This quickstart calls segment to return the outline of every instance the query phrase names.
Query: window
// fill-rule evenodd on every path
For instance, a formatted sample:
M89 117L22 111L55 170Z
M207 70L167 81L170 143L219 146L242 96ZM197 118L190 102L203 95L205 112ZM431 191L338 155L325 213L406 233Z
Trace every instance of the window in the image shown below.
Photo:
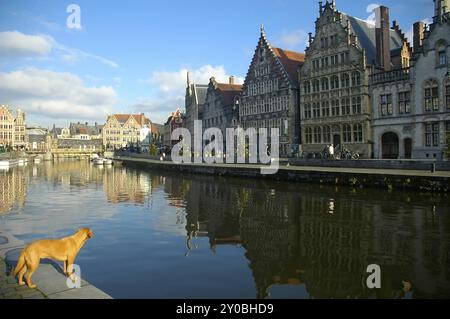
M349 115L350 113L350 99L348 98L343 98L341 101L342 111L342 115Z
M425 111L429 112L430 111L434 111L439 110L439 94L438 85L436 81L433 80L426 83L424 95L425 97Z
M344 143L350 143L351 141L351 126L347 124L346 123L343 127L343 139Z
M425 138L427 148L432 146L435 147L439 146L439 122L434 122L430 123L426 123Z
M363 138L362 137L362 124L354 124L353 127L353 141L356 142L362 142Z
M322 117L329 117L330 115L329 103L328 101L324 101L323 103L322 101Z
M398 100L399 106L398 104L399 110L399 114L405 114L410 113L410 92L400 92L398 96Z
M445 66L447 65L446 52L445 50L443 51L439 51L438 56L438 66L443 67L441 66Z
M319 144L321 143L321 128L319 127L314 127L314 143Z
M340 114L339 104L339 100L337 98L336 100L332 100L331 102L332 116L339 116Z
M306 119L310 119L311 117L311 104L307 103L306 105L305 103L305 117Z
M320 104L318 101L317 103L313 103L313 118L317 118L320 117Z
M380 97L381 111L381 115L384 116L391 115L393 114L392 101L392 96L391 94L387 94L385 95L381 95Z
M312 129L310 128L306 128L305 131L305 139L307 144L311 144L312 142Z
M352 86L360 86L361 82L361 80L360 73L358 72L353 72L352 75Z
M446 109L449 110L450 108L450 84L447 84L446 89Z
M329 89L329 85L328 78L322 78L321 83L322 87L322 91L327 91Z
M338 89L339 87L339 80L338 76L332 76L331 79L331 87L332 91L334 89Z
M314 80L313 83L313 92L319 92L320 90L320 81L318 80Z
M331 130L329 126L324 126L323 129L323 142L326 143L330 143L331 141Z
M342 74L341 77L341 87L346 88L350 86L350 78L348 74Z
M312 91L311 90L310 82L305 82L304 85L304 93L308 94Z
M361 97L356 97L352 98L352 108L353 114L361 114Z

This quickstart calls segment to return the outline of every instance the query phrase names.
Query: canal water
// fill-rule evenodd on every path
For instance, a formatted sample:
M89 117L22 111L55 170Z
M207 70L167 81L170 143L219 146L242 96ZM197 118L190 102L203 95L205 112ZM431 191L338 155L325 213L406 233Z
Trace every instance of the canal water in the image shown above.
M97 167L85 161L61 161L53 163L46 162L0 171L0 230L9 232L26 241L67 236L80 227L89 227L96 233L80 252L76 261L85 279L116 298L450 298L450 200L446 195L310 185L283 182L178 174L121 167ZM367 267L370 263L381 266L381 289L369 290L366 285Z

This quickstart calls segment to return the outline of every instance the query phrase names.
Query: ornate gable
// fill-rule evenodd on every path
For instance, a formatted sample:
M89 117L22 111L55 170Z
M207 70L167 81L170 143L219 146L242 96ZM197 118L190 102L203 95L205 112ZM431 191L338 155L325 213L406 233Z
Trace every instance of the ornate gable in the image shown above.
M250 83L258 80L259 78L267 76L272 76L275 74L276 78L282 79L282 82L279 82L280 88L284 87L288 88L292 87L297 89L297 75L296 77L297 68L302 62L305 58L302 54L277 48L272 48L266 37L265 31L263 26L261 26L260 38L251 62L244 84L244 94L248 94L247 90ZM302 61L296 60L297 59L301 59Z

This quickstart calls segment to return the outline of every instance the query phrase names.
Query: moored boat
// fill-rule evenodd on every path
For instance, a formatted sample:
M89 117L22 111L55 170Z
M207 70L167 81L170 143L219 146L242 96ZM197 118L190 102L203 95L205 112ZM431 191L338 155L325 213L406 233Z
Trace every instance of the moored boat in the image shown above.
M103 165L104 163L104 159L102 158L96 158L93 160L93 164L96 165Z

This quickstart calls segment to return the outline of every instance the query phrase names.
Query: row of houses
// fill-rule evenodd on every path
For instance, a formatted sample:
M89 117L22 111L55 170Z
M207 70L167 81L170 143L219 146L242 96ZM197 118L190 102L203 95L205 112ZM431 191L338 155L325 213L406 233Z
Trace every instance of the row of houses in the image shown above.
M389 9L381 5L377 10L375 25L337 10L336 1L319 2L319 16L315 23L315 33L310 33L307 49L303 53L272 47L263 27L243 85L235 85L232 78L227 84L217 83L213 77L208 85L192 83L188 74L185 102L186 114L186 127L194 135L194 121L201 120L204 128L217 127L221 129L237 127L248 128L278 128L280 133L280 155L287 156L321 152L326 145L343 146L365 158L429 158L442 159L450 138L450 69L449 65L450 27L450 0L434 0L434 17L430 26L418 21L413 27L414 32L412 44L396 21L390 22Z
M108 116L105 124L101 125L97 123L90 125L87 122L83 123L72 123L67 127L57 127L54 124L52 129L32 125L26 126L25 113L19 109L17 109L15 118L13 112L8 106L2 105L0 108L0 147L19 150L40 151L47 151L51 149L63 149L78 150L101 151L104 149L120 149L128 147L138 147L144 150L149 150L151 144L162 145L162 134L164 126L153 123L143 113L137 114L113 114Z

